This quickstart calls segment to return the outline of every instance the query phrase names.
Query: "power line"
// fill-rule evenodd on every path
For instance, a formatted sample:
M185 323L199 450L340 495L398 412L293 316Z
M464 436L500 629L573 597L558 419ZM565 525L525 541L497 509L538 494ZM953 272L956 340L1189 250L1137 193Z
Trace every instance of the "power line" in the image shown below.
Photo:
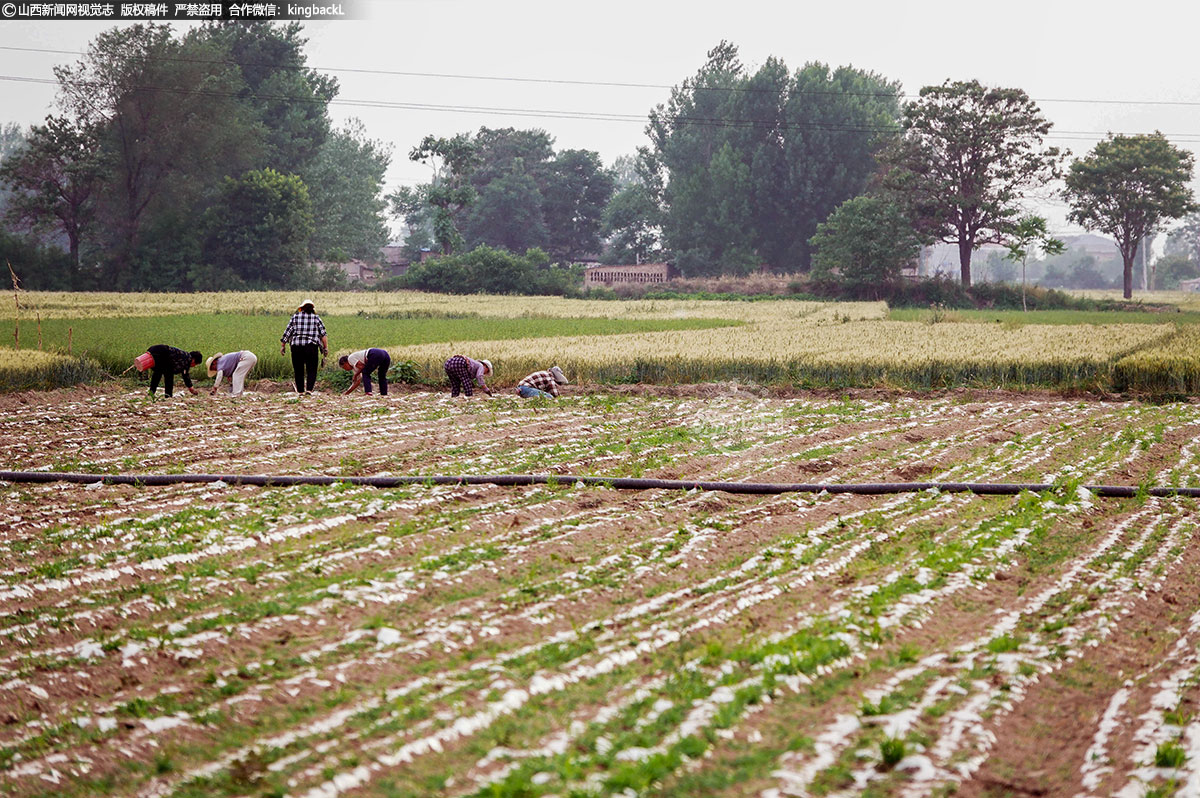
M344 67L325 67L257 62L242 62L226 59L201 59L164 56L163 60L191 63L202 63L339 73L482 81L557 85L668 90L677 87L672 85L647 83L539 78L407 71ZM1080 98L1030 98L1037 103L1056 103L1120 105L1142 105L1176 107L1200 107L1200 101L1142 100ZM806 90L795 93L820 95L837 94L852 96L895 97L902 99L917 99L919 94L884 92L857 92L832 90ZM83 56L87 54L80 51L11 46L0 46L0 50ZM772 92L776 89L747 87L718 87L702 87L702 90L748 93Z
M299 97L292 95L258 95L258 99L300 103L325 103L338 106L513 117L648 124L650 115L530 108L432 104L395 101L336 98L328 101L318 97ZM884 135L898 132L899 128L854 123L800 122L796 121L781 123L776 120L742 120L705 117L673 116L662 119L675 125L690 125L712 128L791 131L823 131L837 133L859 133ZM134 90L230 99L241 97L236 91L201 90L143 85L130 87ZM1063 141L1094 141L1104 138L1109 132L1085 131L1056 131L1046 135L1046 140ZM0 81L21 82L60 85L59 80L6 75L0 75ZM1175 141L1186 143L1200 143L1200 133L1165 134ZM68 84L84 90L91 85L88 81Z

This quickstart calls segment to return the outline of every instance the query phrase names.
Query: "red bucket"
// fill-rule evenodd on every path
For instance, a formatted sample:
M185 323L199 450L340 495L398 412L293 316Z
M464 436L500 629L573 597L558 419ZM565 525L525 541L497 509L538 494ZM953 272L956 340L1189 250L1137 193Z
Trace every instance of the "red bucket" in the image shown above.
M134 359L134 364L139 372L143 372L148 369L153 368L154 364L154 358L149 352L145 352Z

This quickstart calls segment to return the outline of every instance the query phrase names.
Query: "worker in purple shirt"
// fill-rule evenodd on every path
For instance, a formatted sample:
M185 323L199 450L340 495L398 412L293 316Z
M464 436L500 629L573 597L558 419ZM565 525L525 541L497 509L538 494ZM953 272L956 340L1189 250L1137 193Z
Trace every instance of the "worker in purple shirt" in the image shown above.
M341 368L353 373L352 383L342 395L351 394L361 383L367 396L372 393L371 378L371 373L376 372L378 376L379 389L380 395L384 396L388 394L387 372L390 367L390 355L386 350L379 348L372 348L357 351L339 358L338 363Z
M451 385L451 397L458 396L461 391L468 397L473 395L473 384L478 386L491 397L492 393L484 379L492 373L492 364L487 360L477 360L461 355L455 355L445 361L444 369Z
M206 361L209 376L215 378L210 394L215 395L224 378L230 379L230 391L233 396L241 395L244 391L246 377L258 362L255 354L247 350L242 350L225 354L217 353Z

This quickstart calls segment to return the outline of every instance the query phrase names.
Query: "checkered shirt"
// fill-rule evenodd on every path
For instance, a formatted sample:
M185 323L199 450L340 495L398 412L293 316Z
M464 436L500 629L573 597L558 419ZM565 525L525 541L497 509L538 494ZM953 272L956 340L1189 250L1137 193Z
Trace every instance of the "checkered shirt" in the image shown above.
M539 371L528 375L519 382L517 387L526 386L534 388L548 393L555 397L559 397L559 391L558 384L554 378L553 374L548 371Z
M294 345L316 344L320 345L322 337L326 336L326 329L318 314L297 311L291 318L281 339L282 343Z

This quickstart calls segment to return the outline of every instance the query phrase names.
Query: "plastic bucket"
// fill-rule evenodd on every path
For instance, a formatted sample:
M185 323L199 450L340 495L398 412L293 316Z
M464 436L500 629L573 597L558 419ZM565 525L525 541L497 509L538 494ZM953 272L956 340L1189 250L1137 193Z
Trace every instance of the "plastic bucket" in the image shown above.
M154 365L154 358L150 353L146 352L135 358L134 363L138 371L142 372L153 367Z

